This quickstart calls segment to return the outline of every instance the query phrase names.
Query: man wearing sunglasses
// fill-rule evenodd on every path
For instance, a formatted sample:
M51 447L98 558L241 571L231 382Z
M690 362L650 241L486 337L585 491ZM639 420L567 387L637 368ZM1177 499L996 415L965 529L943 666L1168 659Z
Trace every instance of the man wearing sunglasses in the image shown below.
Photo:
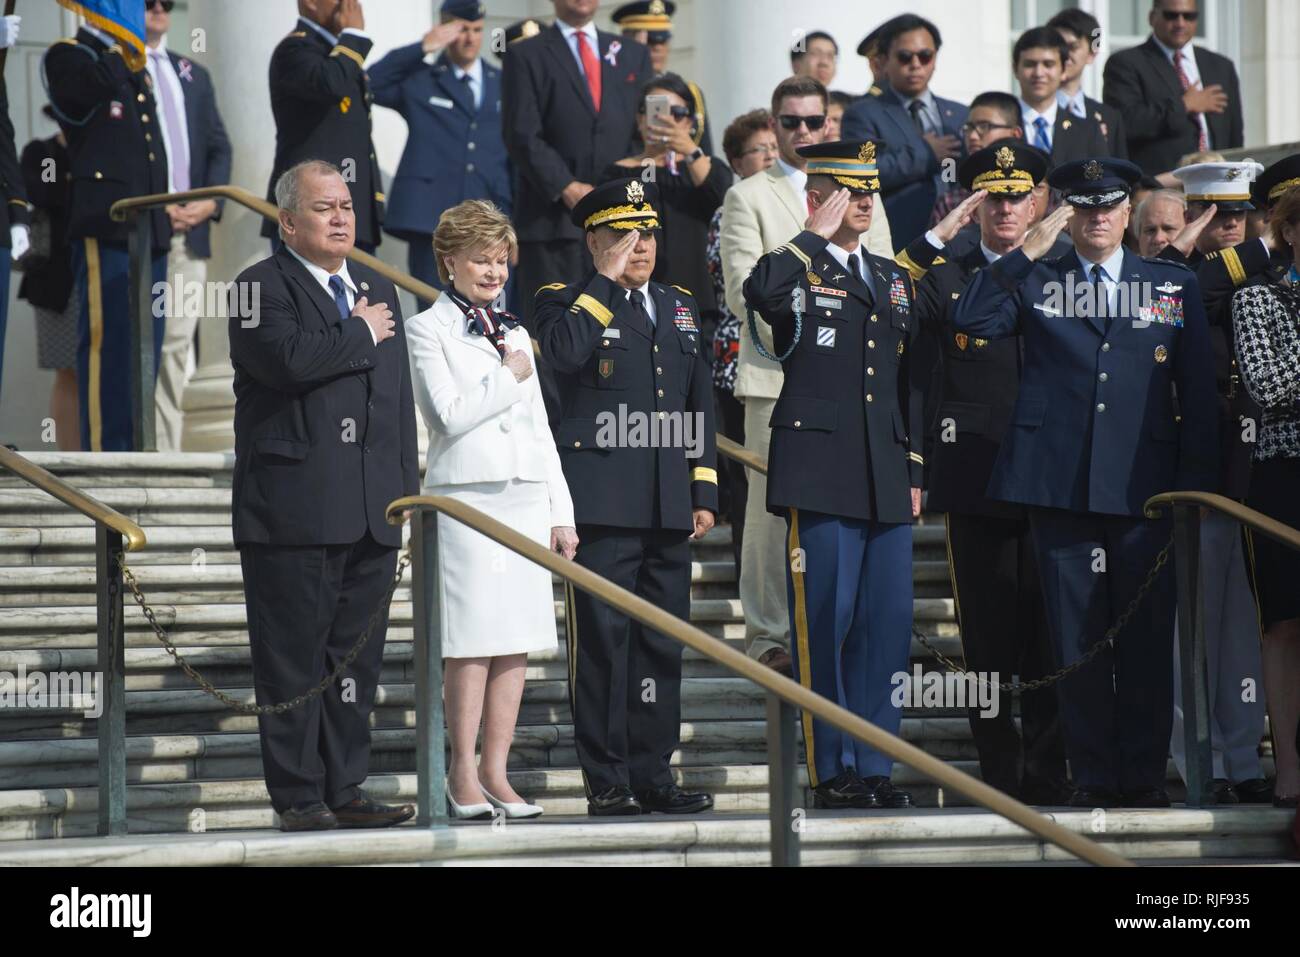
M1183 155L1199 151L1228 149L1243 146L1242 102L1236 69L1229 59L1193 45L1199 16L1197 0L1154 0L1148 19L1153 33L1143 45L1111 55L1104 69L1103 100L1123 113L1126 125L1129 158L1151 177L1174 169Z
M967 117L966 105L934 96L930 86L942 41L939 31L929 20L907 13L888 22L881 29L876 49L884 55L887 84L880 96L864 96L845 111L841 133L844 139L882 141L890 145L880 157L881 192L894 239L902 247L925 232L937 197L954 181L955 164L963 154L960 129Z

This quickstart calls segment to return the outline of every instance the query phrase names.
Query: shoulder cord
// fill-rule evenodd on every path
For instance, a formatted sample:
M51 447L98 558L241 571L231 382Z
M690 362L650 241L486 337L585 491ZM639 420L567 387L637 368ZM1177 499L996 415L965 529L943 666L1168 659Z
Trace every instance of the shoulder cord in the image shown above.
M774 355L766 349L761 340L752 307L746 306L749 331L756 349L762 357L780 363L785 361L793 352L801 338L802 328L802 318L804 307L804 291L801 286L796 285L791 294L791 308L795 322L795 328L793 338L789 348L780 356Z

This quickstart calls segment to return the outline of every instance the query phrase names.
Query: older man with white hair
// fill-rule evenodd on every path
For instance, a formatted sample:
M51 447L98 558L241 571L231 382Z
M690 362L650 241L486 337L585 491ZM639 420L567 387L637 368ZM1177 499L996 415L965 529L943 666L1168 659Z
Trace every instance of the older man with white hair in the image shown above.
M1187 202L1181 192L1173 189L1161 189L1151 193L1137 205L1134 215L1135 229L1139 254L1148 257L1158 257L1163 249L1175 241L1186 225Z

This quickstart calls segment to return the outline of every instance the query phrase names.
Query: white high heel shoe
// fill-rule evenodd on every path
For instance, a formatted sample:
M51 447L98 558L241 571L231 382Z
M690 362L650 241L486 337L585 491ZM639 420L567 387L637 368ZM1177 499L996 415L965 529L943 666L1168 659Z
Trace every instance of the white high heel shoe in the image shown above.
M459 805L452 796L449 783L444 788L450 816L455 819L464 820L478 820L491 818L493 814L493 805L489 803L475 803L467 805Z
M503 810L507 819L524 819L535 818L545 812L543 807L528 803L511 803L503 802L496 798L484 787L480 784L481 790L493 807Z

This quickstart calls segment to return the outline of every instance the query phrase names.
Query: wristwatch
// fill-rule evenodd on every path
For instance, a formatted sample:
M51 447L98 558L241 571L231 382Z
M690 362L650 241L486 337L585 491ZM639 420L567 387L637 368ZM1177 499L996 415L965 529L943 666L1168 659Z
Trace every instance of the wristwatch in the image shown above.
M701 147L697 146L688 157L689 161L693 163L706 155Z

